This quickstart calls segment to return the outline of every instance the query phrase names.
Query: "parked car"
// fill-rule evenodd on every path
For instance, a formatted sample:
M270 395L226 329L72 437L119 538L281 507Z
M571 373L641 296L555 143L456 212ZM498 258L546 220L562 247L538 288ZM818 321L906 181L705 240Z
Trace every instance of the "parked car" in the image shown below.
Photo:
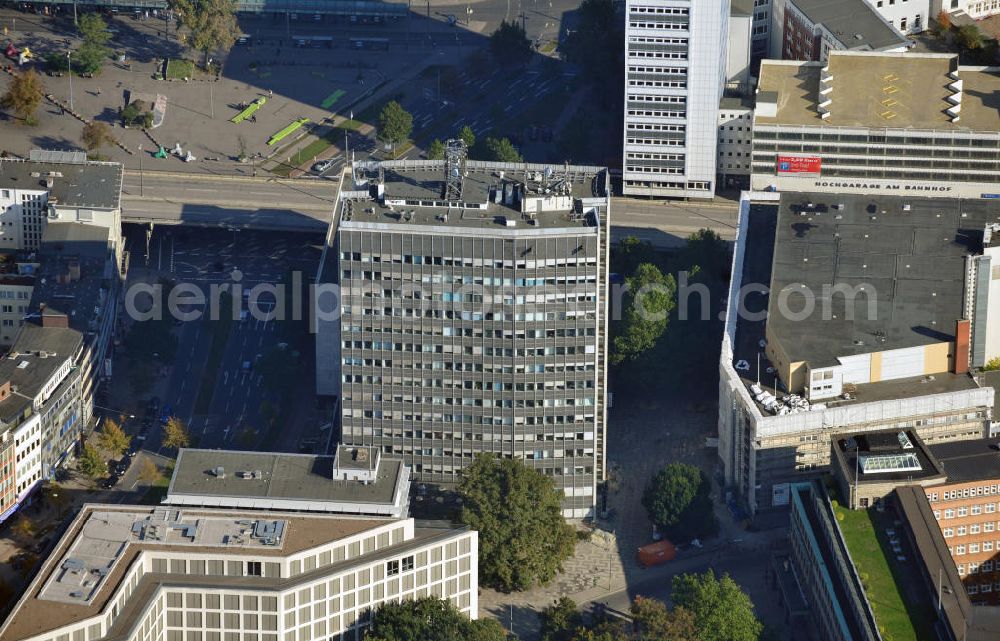
M322 174L330 169L334 165L334 161L329 159L318 162L313 165L312 170L317 174Z

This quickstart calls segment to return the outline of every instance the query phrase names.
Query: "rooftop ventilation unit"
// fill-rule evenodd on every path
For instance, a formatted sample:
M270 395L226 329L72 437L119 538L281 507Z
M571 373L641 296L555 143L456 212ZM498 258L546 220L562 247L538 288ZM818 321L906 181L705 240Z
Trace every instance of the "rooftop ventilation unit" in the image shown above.
M214 468L213 472L216 477L224 480L226 476L225 471L223 466L219 466Z

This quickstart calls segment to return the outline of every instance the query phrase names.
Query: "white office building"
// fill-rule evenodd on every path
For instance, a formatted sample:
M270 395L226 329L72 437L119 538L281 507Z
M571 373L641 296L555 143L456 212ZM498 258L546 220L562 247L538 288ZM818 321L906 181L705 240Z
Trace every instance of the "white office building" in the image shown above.
M626 5L626 74L623 179L623 192L628 195L699 198L711 198L715 190L717 121L719 105L727 75L727 54L730 0L627 0Z
M283 512L89 504L80 511L1 627L0 636L5 641L262 641L357 641L363 638L373 611L383 603L432 596L450 601L473 620L478 615L478 533L464 528L420 527L411 519L377 519Z
M974 20L978 20L984 18L1000 13L1000 0L934 0L932 3L933 17L937 16L938 12L943 11L952 15L959 15L964 13ZM902 0L895 0L898 2Z

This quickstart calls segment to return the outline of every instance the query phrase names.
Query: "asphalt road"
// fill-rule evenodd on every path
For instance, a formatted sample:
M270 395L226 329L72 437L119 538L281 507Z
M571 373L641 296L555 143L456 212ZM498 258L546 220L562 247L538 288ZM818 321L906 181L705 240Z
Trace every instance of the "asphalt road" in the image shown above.
M202 319L179 322L177 355L161 402L187 424L192 435L197 436L199 447L215 448L238 447L239 432L245 427L261 430L265 423L260 414L261 403L269 398L269 391L263 388L260 372L244 370L244 362L255 363L258 354L265 354L283 340L277 322L250 318L243 322L234 321L214 385L208 413L198 414L195 407L212 342L212 331ZM238 232L173 227L157 229L151 239L148 260L142 247L132 247L133 271L147 281L159 277L169 277L177 283L192 283L207 295L212 284L233 283L233 269L241 273L240 283L247 289L260 284L279 284L289 270L301 271L304 283L315 275L323 240L321 235L247 230ZM143 448L155 452L160 450L161 430L156 426L149 434ZM311 389L312 382L302 382Z
M163 224L184 224L204 226L232 226L291 231L325 231L331 219L339 180L319 179L284 180L271 178L239 178L231 176L211 176L164 173L145 170L141 173L132 169L125 172L122 198L123 222L151 222Z
M409 92L402 105L413 115L414 130L421 139L446 139L455 137L464 125L469 125L479 139L487 135L521 136L521 131L492 131L498 122L516 119L518 115L546 100L550 100L569 81L561 75L544 74L536 70L521 72L500 68L473 75L466 66L456 73L453 89L439 87L439 78L433 75L420 79L422 90ZM552 122L535 122L539 126L550 126ZM412 158L418 149L409 154Z

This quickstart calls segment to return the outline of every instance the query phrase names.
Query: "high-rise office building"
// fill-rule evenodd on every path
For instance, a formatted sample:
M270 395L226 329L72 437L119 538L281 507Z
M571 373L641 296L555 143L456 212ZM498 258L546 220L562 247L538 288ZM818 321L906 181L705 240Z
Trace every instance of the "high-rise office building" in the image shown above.
M730 0L628 0L626 4L625 101L623 192L628 195L711 198L715 191L717 125L719 104L726 81Z
M552 477L565 494L564 514L579 517L592 513L604 468L606 303L609 206L608 174L604 168L467 161L458 149L445 160L356 163L352 187L341 190L335 232L321 268L320 283L340 282L340 319L317 322L318 392L341 395L342 442L351 445L375 445L388 455L403 457L419 481L451 483L479 451L521 460Z

